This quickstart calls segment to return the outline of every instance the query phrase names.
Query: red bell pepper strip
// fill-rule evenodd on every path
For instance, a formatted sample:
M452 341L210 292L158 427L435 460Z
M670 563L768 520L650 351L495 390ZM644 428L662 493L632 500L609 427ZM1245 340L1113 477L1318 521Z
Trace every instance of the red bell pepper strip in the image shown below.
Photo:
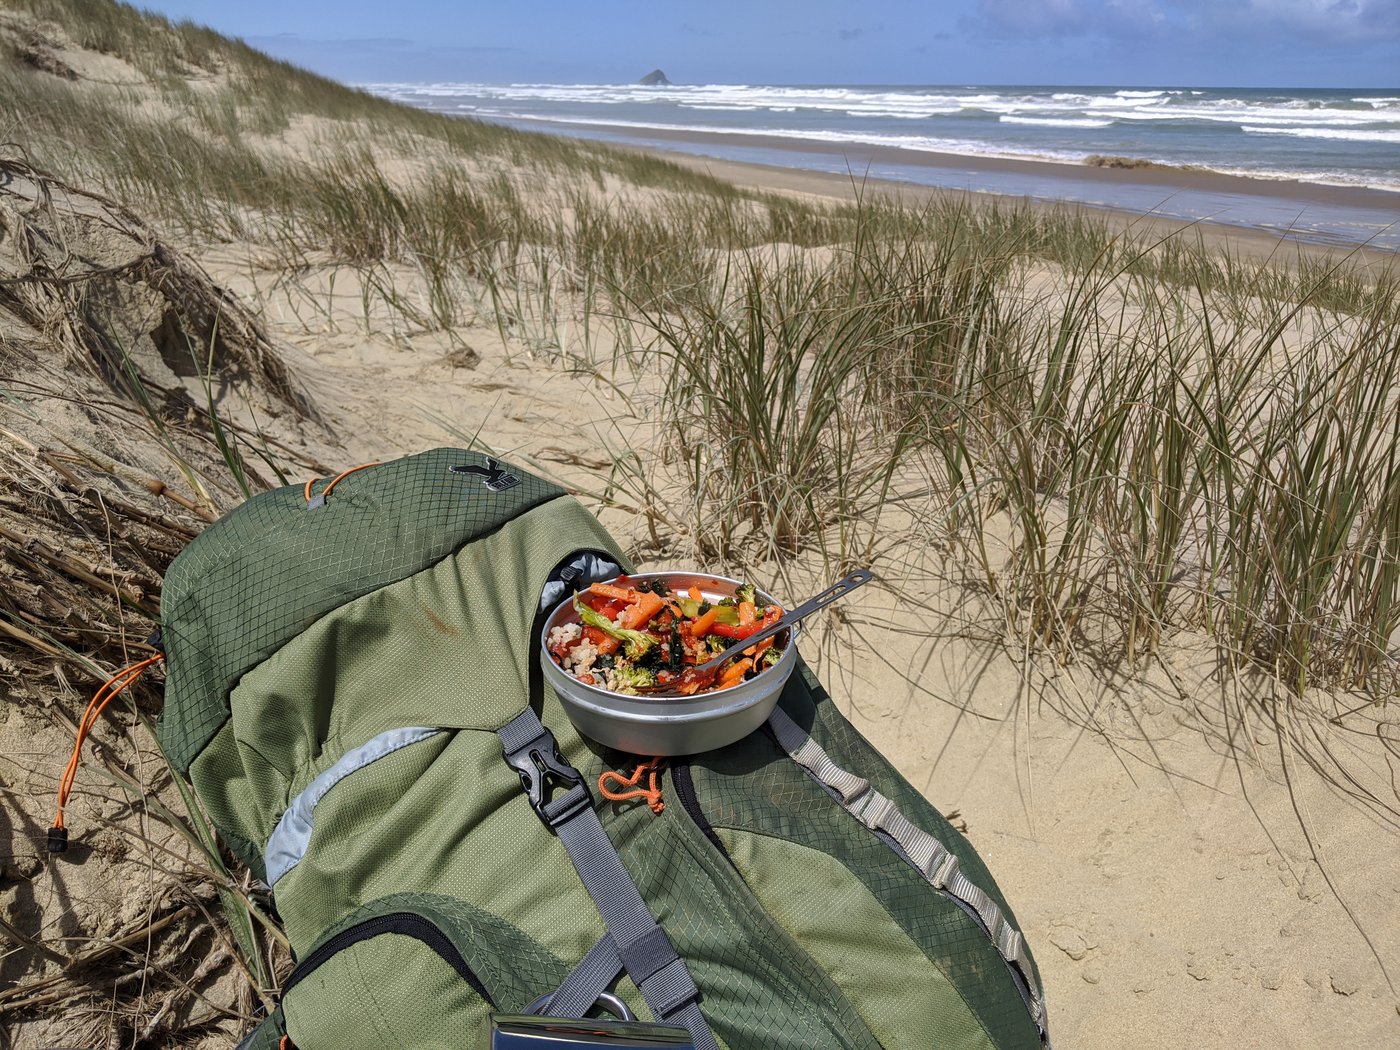
M605 655L615 653L622 643L618 639L608 634L599 628L588 625L584 625L582 638L592 643L600 654Z
M579 595L581 601L596 612L600 612L611 620L615 620L618 613L627 607L627 603L589 592L584 592Z
M759 621L755 621L748 624L732 625L721 623L714 623L710 628L710 633L735 640L745 639L761 630L765 624Z
M760 628L766 628L779 620L783 614L783 609L777 605L767 606ZM743 651L745 656L756 657L774 644L775 637L770 637Z

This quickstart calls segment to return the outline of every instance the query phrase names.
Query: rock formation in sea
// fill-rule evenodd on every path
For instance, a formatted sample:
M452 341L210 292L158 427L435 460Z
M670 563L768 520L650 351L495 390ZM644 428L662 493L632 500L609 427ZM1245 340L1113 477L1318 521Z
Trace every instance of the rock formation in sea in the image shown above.
M670 86L671 82L662 70L658 68L648 73L638 81L639 84L649 86Z

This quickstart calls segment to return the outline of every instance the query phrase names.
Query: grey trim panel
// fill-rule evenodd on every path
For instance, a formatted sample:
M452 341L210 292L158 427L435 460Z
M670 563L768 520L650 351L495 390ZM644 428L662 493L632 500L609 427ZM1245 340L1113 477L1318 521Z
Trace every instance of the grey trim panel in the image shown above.
M279 819L264 850L266 881L273 886L302 859L308 847L313 827L314 810L326 793L347 776L398 750L446 731L431 727L403 727L382 733L344 754L330 767L315 778L290 803Z
M558 602L578 588L594 582L612 579L622 574L622 567L599 551L585 550L577 553L556 568L542 590L539 608L542 613L551 610ZM571 580L567 582L559 578L564 569L575 570Z
M958 859L931 834L911 822L890 799L872 787L869 781L838 766L820 745L780 708L775 708L767 721L782 749L815 780L838 797L843 807L914 866L934 888L951 896L981 922L1000 955L1025 983L1030 999L1027 1005L1045 1046L1049 1047L1046 1006L1041 990L1025 960L1023 935L1006 920L996 903L960 871Z

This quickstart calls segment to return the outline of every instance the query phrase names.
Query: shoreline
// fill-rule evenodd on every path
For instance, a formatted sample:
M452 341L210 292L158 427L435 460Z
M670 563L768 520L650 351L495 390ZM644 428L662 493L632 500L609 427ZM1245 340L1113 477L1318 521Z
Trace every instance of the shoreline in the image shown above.
M1165 237L1192 229L1199 230L1210 247L1227 247L1245 257L1260 260L1278 256L1281 251L1334 260L1345 257L1379 270L1400 265L1400 254L1391 249L1308 240L1262 229L1205 220L1188 220L1078 202L1043 200L985 190L959 190L873 177L854 184L849 176L740 161L730 161L647 147L627 147L748 188L770 192L802 194L854 202L862 190L871 189L920 200L971 194L991 200L1024 201L1035 209L1066 209L1094 214L1155 237Z
M947 153L731 133L652 130L638 136L605 124L566 124L533 120L510 122L510 126L560 135L648 153L753 188L852 199L863 186L925 197L967 193L1027 201L1036 206L1080 208L1162 232L1199 226L1258 256L1284 246L1356 254L1372 262L1400 257L1400 193L1366 187L1255 178L1200 169L1161 165L1121 167ZM1229 205L1273 209L1286 216L1320 210L1340 215L1369 214L1394 222L1382 244L1340 238L1300 224L1273 226L1223 219L1219 214L1179 215L1157 210L1157 206L1188 196ZM845 172L709 154L706 148L843 160ZM1133 194L1152 203L1142 208L1109 201L1075 199L1054 191L1078 187L1107 196ZM1034 180L1045 192L1017 192L1015 186ZM898 174L867 172L876 168L897 170Z
M852 143L844 144L812 139L702 131L686 132L663 129L647 129L643 137L696 145L708 144L756 147L777 152L802 153L869 160L917 168L963 172L1008 173L1099 182L1106 185L1158 185L1170 189L1192 188L1293 200L1308 203L1393 209L1400 222L1400 192L1368 187L1285 179L1258 178L1198 168L1146 162L1134 167L1117 167L1059 161L972 154L959 154ZM618 134L620 129L606 124L556 124L557 128L581 127ZM556 123L540 119L529 123Z

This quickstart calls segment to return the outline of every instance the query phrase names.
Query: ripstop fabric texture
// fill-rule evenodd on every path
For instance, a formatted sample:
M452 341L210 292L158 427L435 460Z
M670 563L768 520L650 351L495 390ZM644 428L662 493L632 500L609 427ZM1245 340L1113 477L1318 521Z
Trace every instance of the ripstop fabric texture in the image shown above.
M163 616L168 668L166 707L157 732L225 839L260 878L276 874L274 899L302 975L254 1046L282 1031L302 1050L375 1044L388 1031L397 1046L474 1045L491 1010L514 1014L555 989L607 931L561 842L535 814L495 734L531 703L585 783L638 761L581 737L549 687L537 685L533 631L541 594L555 567L585 551L628 568L622 551L591 514L555 486L478 453L443 448L358 472L339 483L323 506L308 511L299 485L255 497L195 540L171 568ZM598 818L645 903L692 974L717 1044L730 1050L943 1047L1019 1050L1045 1045L1008 967L980 925L816 783L765 728L726 748L669 762L666 809L598 802ZM779 706L839 767L867 780L914 824L936 837L1012 925L1015 916L973 848L848 723L817 679L802 666L789 682ZM278 826L296 826L294 864L267 866L268 847ZM651 1016L635 985L624 975L613 989L639 1017Z

